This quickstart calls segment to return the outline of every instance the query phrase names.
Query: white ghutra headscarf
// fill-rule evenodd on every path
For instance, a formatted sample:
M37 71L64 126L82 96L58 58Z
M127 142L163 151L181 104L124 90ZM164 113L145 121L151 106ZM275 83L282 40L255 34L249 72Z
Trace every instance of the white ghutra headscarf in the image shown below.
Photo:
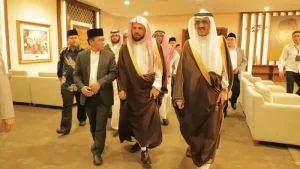
M213 15L207 11L203 10L201 10L193 16L189 21L188 28L190 38L195 47L196 50L200 56L203 63L208 72L214 72L218 74L218 75L222 75L222 70L223 66L222 63L222 59L219 41L216 29L216 26L213 17ZM208 17L210 21L210 33L206 36L199 36L196 29L195 28L195 19L198 18L206 18L204 17Z

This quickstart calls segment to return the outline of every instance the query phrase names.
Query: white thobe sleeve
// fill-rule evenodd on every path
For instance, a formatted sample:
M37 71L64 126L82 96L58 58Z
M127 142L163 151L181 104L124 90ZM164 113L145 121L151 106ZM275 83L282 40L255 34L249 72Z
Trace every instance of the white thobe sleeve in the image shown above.
M176 52L174 58L175 56L175 58L174 62L172 66L174 66L173 74L176 74L179 62L180 58L180 57L178 53L179 52Z
M225 71L224 72L224 68L222 72L222 77L221 84L223 89L227 89L229 86L228 76L227 75Z
M155 79L152 86L156 88L156 89L160 91L162 86L162 73L158 67L156 60L154 64Z

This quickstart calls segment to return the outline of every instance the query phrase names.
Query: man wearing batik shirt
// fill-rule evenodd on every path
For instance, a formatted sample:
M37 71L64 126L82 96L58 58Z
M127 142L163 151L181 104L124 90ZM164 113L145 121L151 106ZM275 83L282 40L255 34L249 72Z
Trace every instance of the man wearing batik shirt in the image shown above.
M80 47L79 42L78 34L76 29L67 31L67 37L68 47L64 48L60 53L60 56L58 64L57 75L61 84L61 93L63 102L62 115L61 123L60 128L55 131L59 134L69 134L72 124L72 110L74 95L77 103L77 118L79 122L79 126L85 126L87 117L84 107L80 103L80 93L75 85L73 81L73 73L75 66L78 53L84 50L84 49Z

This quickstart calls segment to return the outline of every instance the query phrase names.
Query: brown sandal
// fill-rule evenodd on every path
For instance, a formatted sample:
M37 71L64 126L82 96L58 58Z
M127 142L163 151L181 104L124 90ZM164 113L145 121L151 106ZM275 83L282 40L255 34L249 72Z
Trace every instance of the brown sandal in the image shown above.
M186 151L186 155L188 158L192 158L191 149L189 146Z

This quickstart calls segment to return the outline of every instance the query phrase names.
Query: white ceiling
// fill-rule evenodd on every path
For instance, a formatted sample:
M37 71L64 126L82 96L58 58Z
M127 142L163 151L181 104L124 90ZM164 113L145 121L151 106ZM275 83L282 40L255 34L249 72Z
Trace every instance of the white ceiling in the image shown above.
M213 13L222 13L245 12L252 12L263 11L265 6L269 6L271 11L281 11L296 10L300 10L300 0L130 0L130 5L128 6L124 5L124 0L78 0L80 1L96 7L101 9L101 10L116 16L124 16L131 17L139 15L143 15L145 11L149 12L149 16L175 15L193 14L197 12L202 8L203 8Z

